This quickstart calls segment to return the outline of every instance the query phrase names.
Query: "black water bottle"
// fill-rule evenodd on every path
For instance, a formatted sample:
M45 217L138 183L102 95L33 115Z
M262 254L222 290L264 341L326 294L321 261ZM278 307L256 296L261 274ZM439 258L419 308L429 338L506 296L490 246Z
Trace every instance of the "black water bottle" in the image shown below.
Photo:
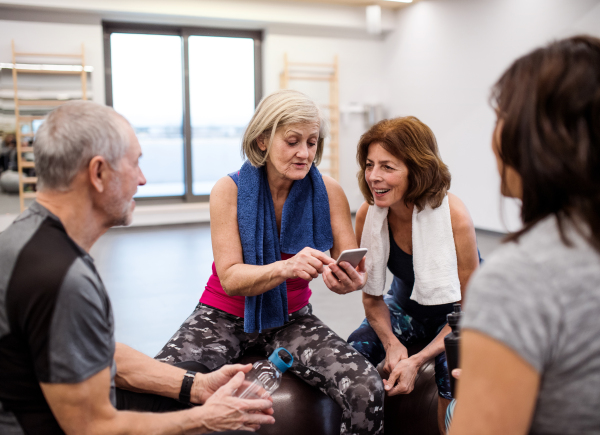
M453 306L453 312L447 315L447 319L448 323L452 329L452 332L447 335L444 340L446 352L446 356L450 380L451 392L452 396L455 397L456 380L452 375L453 370L459 367L459 349L460 335L459 324L461 317L461 305L456 302Z

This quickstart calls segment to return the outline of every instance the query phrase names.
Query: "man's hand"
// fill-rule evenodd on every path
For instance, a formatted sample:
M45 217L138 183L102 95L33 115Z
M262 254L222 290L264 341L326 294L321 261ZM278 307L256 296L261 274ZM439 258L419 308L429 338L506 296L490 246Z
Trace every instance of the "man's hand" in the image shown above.
M191 402L197 404L203 404L221 387L226 384L239 372L247 373L252 368L252 364L241 365L240 363L235 365L226 365L211 373L205 374L198 373L194 380L191 393Z
M272 414L272 402L265 399L241 399L233 396L234 392L241 387L244 381L244 374L239 372L224 385L217 390L212 396L208 398L203 406L194 409L206 428L210 431L241 430L255 431L263 424L272 424L276 421L270 414Z
M398 362L392 371L388 380L383 381L386 392L391 396L399 394L409 394L414 388L414 384L420 365L415 358L411 357L412 358L403 359Z
M40 383L41 389L56 419L67 435L84 434L89 435L126 434L137 435L152 433L171 435L184 433L190 435L217 431L243 429L254 431L261 425L274 423L272 402L264 399L240 399L231 395L244 383L244 374L239 372L226 384L220 388L207 400L203 406L177 412L155 413L121 412L116 410L110 401L110 369L106 368L86 380L75 384L58 384Z

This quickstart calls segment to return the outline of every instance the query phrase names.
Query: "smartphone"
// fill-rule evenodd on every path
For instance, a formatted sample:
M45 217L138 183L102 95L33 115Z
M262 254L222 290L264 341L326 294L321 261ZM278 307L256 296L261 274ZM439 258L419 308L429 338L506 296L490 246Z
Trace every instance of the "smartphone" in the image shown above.
M343 251L340 255L336 262L336 266L342 261L346 261L352 265L352 267L356 268L362 259L366 254L368 250L367 248L359 248L357 249L352 249Z

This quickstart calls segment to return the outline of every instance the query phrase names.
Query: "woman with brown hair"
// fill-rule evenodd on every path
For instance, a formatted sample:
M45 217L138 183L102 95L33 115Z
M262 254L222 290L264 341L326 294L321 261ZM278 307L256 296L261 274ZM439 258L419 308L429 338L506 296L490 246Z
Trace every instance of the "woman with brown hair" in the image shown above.
M501 194L521 200L522 229L507 238L469 285L469 295L462 324L461 369L456 409L451 428L451 435L478 434L600 434L600 428L600 253L600 39L587 36L577 36L552 43L515 61L493 87L492 100L498 117L492 144L501 177Z
M357 152L357 160L361 168L358 175L359 184L366 201L356 214L356 235L359 246L369 248L366 264L369 278L362 292L366 318L357 330L350 335L348 342L376 366L384 359L383 371L390 376L384 383L386 392L390 395L411 393L416 375L421 365L432 358L436 359L436 379L439 393L438 420L442 428L445 410L451 398L443 338L451 331L446 322L446 315L452 311L453 304L463 299L466 282L479 264L479 259L474 228L468 211L458 197L447 192L451 178L449 170L440 157L435 137L429 127L413 116L380 121L361 137ZM406 346L418 343L429 343L422 351L409 357ZM384 296L386 265L394 276L390 291Z

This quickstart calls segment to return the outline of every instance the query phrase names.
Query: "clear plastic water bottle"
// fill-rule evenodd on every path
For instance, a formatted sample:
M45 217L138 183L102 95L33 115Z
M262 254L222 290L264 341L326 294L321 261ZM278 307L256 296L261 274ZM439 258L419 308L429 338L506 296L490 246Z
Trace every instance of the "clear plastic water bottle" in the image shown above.
M268 398L280 386L283 373L292 366L293 360L291 353L284 348L280 347L274 351L268 359L259 361L253 364L252 369L246 374L245 383L233 394L237 397L249 399ZM280 352L285 352L284 357L289 357L289 362L285 362L280 356Z

